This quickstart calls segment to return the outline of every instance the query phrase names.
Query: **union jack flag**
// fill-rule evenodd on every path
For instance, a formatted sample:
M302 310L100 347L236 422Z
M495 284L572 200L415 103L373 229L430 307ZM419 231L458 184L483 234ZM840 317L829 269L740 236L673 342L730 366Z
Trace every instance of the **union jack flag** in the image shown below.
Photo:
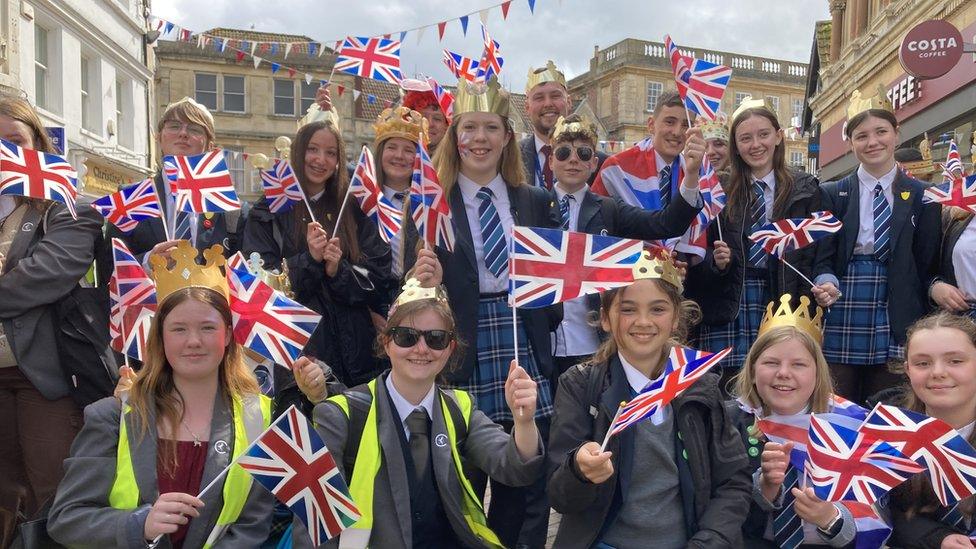
M962 176L956 177L952 180L939 185L926 188L923 194L923 202L930 203L928 202L940 203L945 206L955 206L976 214L976 175L972 175L964 178Z
M799 470L804 470L807 459L807 446L810 418L810 414L796 414L783 416L773 414L759 420L757 424L768 440L782 444L786 442L794 442L791 458L791 463ZM827 418L833 423L842 425L851 430L856 430L861 426L869 411L853 402L833 394L829 403L829 413L819 414L820 418Z
M321 318L317 313L288 298L257 277L245 268L228 268L226 274L231 297L230 301L233 319L233 330L236 341L247 348L290 368L300 355Z
M439 245L449 251L453 251L455 237L449 203L430 160L426 147L418 142L410 193L410 205L414 223L422 239L432 246Z
M395 83L399 83L402 78L400 67L400 41L383 38L357 37L347 37L339 50L334 69L340 71L371 79Z
M92 206L104 216L106 220L112 223L122 231L127 233L134 229L140 221L151 218L158 218L162 215L160 202L155 190L153 178L148 178L142 181L129 186L120 188L117 192L104 196L92 202Z
M665 38L665 44L671 63L678 91L685 104L686 108L711 120L715 120L717 115L724 92L731 78L732 68L683 55L668 34Z
M202 154L191 156L164 156L164 172L171 183L171 190L175 189L177 210L194 213L223 212L240 209L241 205L238 199L235 188L226 164L224 151L218 148ZM171 164L167 169L166 163Z
M484 42L483 54L479 63L478 76L478 81L482 82L486 82L493 76L498 76L501 72L504 61L500 51L500 47L499 43L491 38L489 34L486 26L482 23L482 31Z
M513 226L509 271L509 288L511 299L515 307L532 308L544 307L581 296L631 284L634 280L633 267L638 260L643 248L643 241L544 228Z
M122 240L113 237L112 243L114 262L114 269L109 281L109 290L111 306L110 327L111 344L114 349L126 355L141 360L148 336L152 318L156 310L157 302L154 282L147 275L143 268L128 249Z
M703 207L692 221L690 228L689 240L693 242L699 241L705 234L708 224L717 217L726 204L726 196L723 188L716 174L706 157L700 166L699 187L703 200Z
M453 117L453 110L454 96L448 91L442 87L432 78L427 78L427 81L431 88L437 100L439 105L447 120L448 124L450 124Z
M238 460L238 465L253 476L255 480L271 492L305 523L313 546L318 546L360 520L360 513L333 457L307 418L293 404L257 438Z
M481 72L480 68L479 61L458 54L445 49L443 52L444 57L443 62L456 78L474 82L478 81Z
M11 195L61 202L66 206L73 217L77 218L75 205L77 193L77 173L65 159L57 155L24 148L0 138L0 196Z
M854 500L869 505L875 503L879 498L912 475L924 469L897 450L894 446L866 434L832 423L827 419L813 415L810 420L807 464L806 471L810 478L814 491L819 498L828 501Z
M943 174L944 178L944 182L952 181L958 177L964 176L964 169L961 158L956 144L954 139L950 141L949 150L947 154L947 159L944 166L944 170Z
M271 169L260 171L265 198L269 203L269 209L272 214L289 210L293 204L304 199L304 193L288 161L284 159L275 159Z
M690 56L683 55L676 44L672 40L670 35L665 35L665 45L671 64L677 88L679 93L682 98L686 98L689 83L691 78L691 68L694 58Z
M860 430L867 435L883 440L896 448L907 457L926 467L937 497L944 506L950 506L976 493L976 451L960 434L944 421L918 413L879 403L868 416Z
M386 243L400 231L403 214L383 193L376 181L373 155L368 147L364 145L356 168L350 183L349 191L356 199L365 215L378 225L380 235Z
M676 346L671 349L670 356L661 376L654 380L636 397L629 402L621 406L610 428L609 435L616 435L628 427L654 414L657 410L666 406L699 379L732 351L730 347L713 354L683 347Z
M775 221L766 225L749 235L751 241L761 244L768 253L781 258L788 252L805 247L820 239L841 229L843 223L828 211L813 212L809 218L792 218Z

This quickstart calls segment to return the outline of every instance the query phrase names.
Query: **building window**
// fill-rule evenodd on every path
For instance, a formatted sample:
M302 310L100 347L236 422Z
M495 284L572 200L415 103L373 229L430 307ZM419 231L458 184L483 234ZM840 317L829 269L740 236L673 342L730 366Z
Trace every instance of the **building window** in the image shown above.
M228 112L245 113L245 77L241 76L223 75L223 110Z
M792 99L792 117L797 118L798 120L802 119L804 108L804 99Z
M195 100L203 105L212 111L217 110L217 77L215 74L195 73Z
M663 84L659 82L647 82L647 90L646 111L651 112L656 108L658 99L663 91Z
M804 156L803 152L799 151L792 151L790 154L790 164L796 167L803 167L805 162Z
M99 109L101 96L98 92L98 61L83 55L80 59L81 101L81 108L82 128L95 133L101 134Z
M274 79L274 115L295 115L295 88L293 80L279 79Z
M736 92L734 97L735 97L734 101L733 110L738 108L746 98L751 96L751 94L744 92Z
M773 109L773 113L780 119L780 98L777 96L766 96L766 100L770 103Z
M301 90L301 103L299 112L299 116L304 116L308 109L315 101L315 95L319 85L316 81L311 84L306 84L303 80L300 84Z
M49 31L38 25L34 25L35 33L34 37L35 45L35 102L43 108L50 109L50 104L48 94L48 77L50 62L48 38L49 40Z
M245 194L250 191L250 183L242 153L244 148L232 146L224 146L225 154L225 160L232 180L238 192Z
M119 145L130 149L134 149L134 103L132 95L131 82L127 80L120 79L116 81L116 112L117 134L117 141Z

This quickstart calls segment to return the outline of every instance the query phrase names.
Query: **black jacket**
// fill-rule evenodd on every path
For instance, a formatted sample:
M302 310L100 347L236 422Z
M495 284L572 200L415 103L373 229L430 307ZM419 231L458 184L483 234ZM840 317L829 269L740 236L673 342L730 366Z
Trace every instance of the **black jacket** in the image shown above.
M526 180L529 185L536 186L536 174L537 170L541 173L542 167L538 165L538 155L535 144L535 136L532 134L527 137L520 140L519 144ZM608 156L601 152L595 151L597 159L597 167L591 175L588 181L588 185L592 183L599 172Z
M745 257L751 245L749 238L751 220L748 211L749 206L744 204L743 211L731 212L727 207L720 215L722 235L731 252L731 260L724 270L719 270L714 264L712 242L719 240L718 225L713 221L708 228L708 246L704 260L689 269L685 285L685 295L702 305L703 323L714 326L724 325L735 319L738 314L745 277L746 262ZM794 182L790 200L783 211L776 211L772 217L776 219L808 217L811 213L822 209L817 178L807 173L793 171ZM781 261L769 256L767 263L768 280L770 284L770 296L774 299L785 293L790 293L796 302L800 295L811 295L809 285ZM791 264L812 279L816 244L787 253L786 258Z
M304 236L297 238L294 218L291 212L271 214L266 199L262 199L250 210L245 230L243 249L246 255L257 251L264 261L264 269L280 269L283 260L287 261L290 281L297 301L321 314L322 318L305 349L305 354L321 359L332 368L338 379L348 386L369 381L382 370L382 365L374 356L373 347L376 334L369 310L385 310L392 283L390 247L380 239L376 225L367 220L359 208L349 206L347 214L356 217L361 258L357 265L350 263L346 257L341 262L335 278L325 275L324 263L315 261L309 253Z
M930 275L930 283L938 279L958 287L952 255L954 248L960 237L973 219L973 215L965 215L961 217L954 215L953 209L945 208L942 213L942 237L938 261L933 262L934 271Z
M888 267L888 309L891 334L899 345L904 345L907 327L926 313L929 307L927 294L932 266L935 262L940 240L940 205L923 203L924 184L898 171L892 186L893 201L890 234L890 255ZM859 182L856 172L842 180L824 183L821 187L822 208L833 212L844 224L839 232L826 237L817 244L814 277L827 273L842 279L846 274L849 261L853 254L859 228Z
M563 515L554 546L587 548L597 541L605 527L612 523L631 480L631 466L635 457L633 453L633 430L628 430L610 439L607 449L613 453L614 475L602 484L591 484L576 468L575 453L583 443L603 440L620 402L630 399L631 390L618 357L614 356L608 363L570 368L559 379L549 445L550 474L548 482L548 491L552 507ZM725 414L716 374L707 374L671 403L675 419L675 440L677 455L687 454L687 459L678 459L679 480L689 547L742 547L741 525L746 516L751 495L751 479L745 468L748 461L739 435ZM601 380L593 377L605 372ZM590 382L597 383L595 392ZM598 395L592 403L590 395Z

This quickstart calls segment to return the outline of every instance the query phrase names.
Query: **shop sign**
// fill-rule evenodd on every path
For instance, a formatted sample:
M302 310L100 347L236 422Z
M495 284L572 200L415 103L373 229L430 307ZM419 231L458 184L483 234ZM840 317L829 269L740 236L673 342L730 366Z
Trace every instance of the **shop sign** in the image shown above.
M907 73L921 79L931 79L941 77L950 71L958 62L962 55L964 45L960 31L953 24L939 20L929 20L921 23L909 30L902 42L899 51L899 58L902 66Z

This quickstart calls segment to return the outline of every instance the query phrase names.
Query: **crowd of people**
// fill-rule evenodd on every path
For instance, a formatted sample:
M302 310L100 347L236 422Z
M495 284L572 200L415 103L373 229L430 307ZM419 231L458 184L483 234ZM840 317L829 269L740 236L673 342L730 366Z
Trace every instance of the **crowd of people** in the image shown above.
M821 500L788 460L792 445L766 441L755 423L765 417L829 412L838 406L888 402L941 419L976 443L976 267L971 213L922 202L924 186L897 163L898 121L882 102L849 117L845 132L859 168L840 180L825 182L786 165L785 132L772 107L748 98L729 116L693 124L677 92L663 92L648 122L648 138L609 158L600 151L594 125L571 111L565 78L551 61L528 75L525 104L533 135L517 141L510 98L497 82L459 84L452 113L443 113L433 92L416 85L376 120L373 148L381 192L405 214L402 228L388 243L358 207L342 209L350 179L348 152L326 87L296 133L288 158L310 206L273 213L263 198L240 214L188 215L164 199L173 239L159 219L145 220L127 235L106 224L96 210L79 205L77 219L60 203L0 195L0 472L0 547L24 538L26 525L40 525L48 543L74 547L309 547L305 525L238 467L219 475L271 421L294 403L310 419L335 458L362 517L327 547L545 547L551 510L562 515L554 543L559 548L867 546L849 507ZM81 409L58 347L59 304L84 281L94 259L103 257L108 235L121 238L156 281L158 305L140 365L123 373L114 393ZM655 241L678 240L672 251L652 246L637 264L634 284L541 309L510 309L508 239L515 224ZM201 283L171 275L192 249L207 250L260 255L266 269L285 272L296 300L322 316L300 360L290 369L248 352L234 341L227 285L220 273ZM917 476L897 487L877 510L893 547L968 547L976 513L971 497L952 510L941 506L927 477ZM660 376L675 345L731 353L710 372L649 418L604 441L618 407ZM454 250L424 242L407 211L417 145L429 149L453 219ZM216 147L213 117L200 103L185 98L166 106L155 130L161 155L195 155ZM778 259L748 238L769 221L807 216L827 209L844 223L839 232ZM0 138L26 148L53 151L38 115L25 100L6 96L0 99ZM706 161L717 172L728 201L702 243L684 237L703 206L698 172ZM157 194L169 197L162 173L155 175Z

